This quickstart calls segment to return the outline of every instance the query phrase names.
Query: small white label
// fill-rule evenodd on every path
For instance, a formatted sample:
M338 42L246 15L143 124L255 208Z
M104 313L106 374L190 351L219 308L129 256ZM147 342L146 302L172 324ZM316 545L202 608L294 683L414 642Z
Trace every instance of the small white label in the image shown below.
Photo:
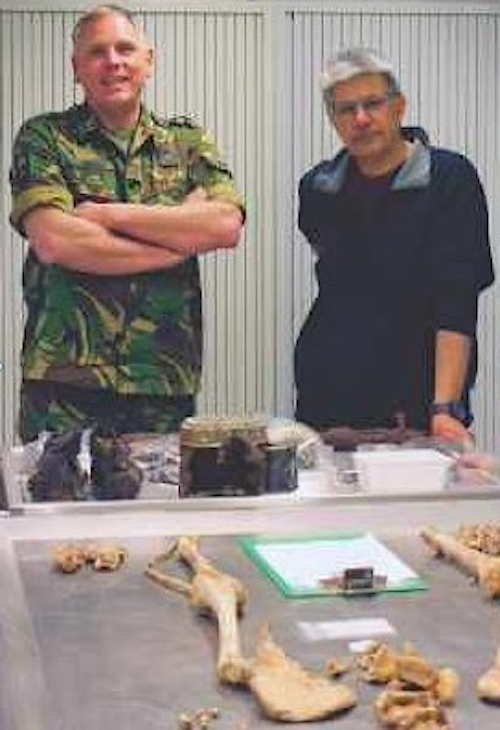
M397 632L392 625L384 618L361 618L357 619L353 619L325 622L298 622L298 626L300 631L305 638L310 641L319 641L339 639L369 639L375 636L392 635Z

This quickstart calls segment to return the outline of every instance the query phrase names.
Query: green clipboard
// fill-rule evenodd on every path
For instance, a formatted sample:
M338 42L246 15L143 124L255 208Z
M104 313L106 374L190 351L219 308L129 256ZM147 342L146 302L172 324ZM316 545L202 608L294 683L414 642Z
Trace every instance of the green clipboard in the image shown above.
M407 592L427 589L427 583L419 576L382 542L369 532L312 535L297 537L286 537L246 536L237 539L244 552L256 565L278 588L285 597L293 598L322 596L326 597L345 595L341 592L334 592L323 583L325 577L368 562L375 570L387 572L386 584L376 592Z

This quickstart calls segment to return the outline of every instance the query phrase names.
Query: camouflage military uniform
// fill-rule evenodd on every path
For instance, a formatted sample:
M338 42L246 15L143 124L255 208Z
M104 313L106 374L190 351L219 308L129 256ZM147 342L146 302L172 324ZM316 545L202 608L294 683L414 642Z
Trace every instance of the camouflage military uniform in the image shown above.
M141 403L160 403L163 399L180 398L184 413L186 398L193 400L200 386L202 342L200 278L197 257L165 270L132 275L100 276L74 272L56 265L43 265L30 250L25 265L23 280L27 317L22 356L23 380L26 386L22 392L21 431L27 439L43 428L62 430L73 415L77 422L85 420L84 404L72 405L52 408L53 417L44 423L45 412L57 393L57 383L73 389L78 402L80 390L98 391L107 410L109 396L116 400L139 395ZM215 146L202 130L184 118L161 121L145 108L126 155L98 124L90 109L83 103L63 112L42 115L28 121L20 130L14 145L11 179L13 198L11 224L23 235L22 217L37 206L48 205L68 212L83 201L176 205L198 186L210 195L242 205L229 170L221 163ZM47 390L33 388L36 383L49 384L50 398Z

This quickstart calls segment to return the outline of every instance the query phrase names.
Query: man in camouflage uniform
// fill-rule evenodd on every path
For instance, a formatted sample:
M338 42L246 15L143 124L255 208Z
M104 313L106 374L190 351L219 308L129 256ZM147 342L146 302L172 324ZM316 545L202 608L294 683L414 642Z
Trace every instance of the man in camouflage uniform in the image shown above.
M243 225L243 207L229 171L220 161L216 147L203 131L184 118L163 122L143 106L140 94L153 68L153 53L128 11L116 6L101 6L84 15L74 28L74 73L85 94L85 102L63 112L40 115L23 124L14 145L11 181L13 197L11 223L30 242L23 278L27 317L22 358L23 377L19 431L23 441L33 440L40 432L99 426L111 432L175 431L184 417L192 413L201 375L201 293L197 254L237 245Z

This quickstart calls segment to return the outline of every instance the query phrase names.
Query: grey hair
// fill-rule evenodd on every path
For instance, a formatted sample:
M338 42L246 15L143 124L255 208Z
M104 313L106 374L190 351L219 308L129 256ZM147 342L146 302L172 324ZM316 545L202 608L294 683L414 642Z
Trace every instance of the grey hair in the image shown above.
M361 48L352 48L340 52L326 63L321 79L321 87L325 106L330 117L332 117L333 109L333 94L335 86L339 83L361 75L370 74L379 74L386 78L388 93L398 96L401 92L400 85L392 65L388 61L369 49Z
M121 6L113 4L104 4L96 7L81 16L74 27L72 34L73 45L76 45L86 27L98 19L108 15L118 15L124 17L130 24L136 28L138 27L133 14L127 9Z

